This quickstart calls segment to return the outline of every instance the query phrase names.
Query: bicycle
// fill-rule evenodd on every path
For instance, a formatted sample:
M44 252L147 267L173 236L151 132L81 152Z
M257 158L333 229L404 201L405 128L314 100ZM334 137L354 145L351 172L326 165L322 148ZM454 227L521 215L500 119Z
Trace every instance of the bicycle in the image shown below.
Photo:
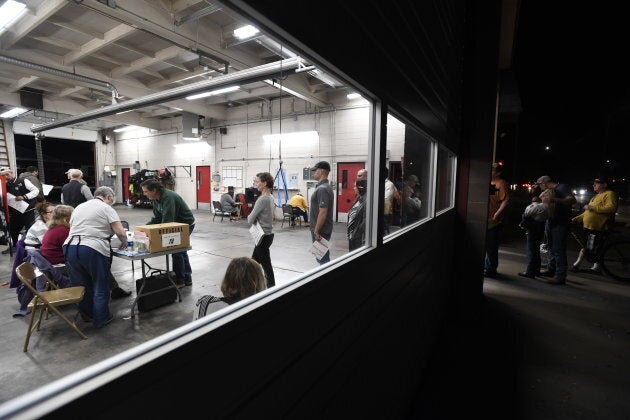
M611 277L617 280L624 281L630 281L630 236L629 234L612 229L604 232L601 238L601 255L599 262L603 271ZM588 234L586 244L575 231L575 227L571 227L570 233L582 249L584 249L586 260L591 263L597 262L597 254L593 251L594 245L595 235ZM623 227L625 223L616 222L614 227Z

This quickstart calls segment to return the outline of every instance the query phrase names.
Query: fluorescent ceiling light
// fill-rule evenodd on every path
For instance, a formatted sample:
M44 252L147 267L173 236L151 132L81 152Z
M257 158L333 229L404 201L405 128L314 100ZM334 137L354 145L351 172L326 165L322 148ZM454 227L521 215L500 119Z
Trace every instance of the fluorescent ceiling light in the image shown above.
M363 97L359 94L354 92L347 95L347 98L351 100Z
M199 141L200 139L200 137L182 137L183 140L190 141Z
M228 87L198 94L192 95L185 98L188 100L192 100L205 97L212 96L220 95L221 94L235 91L241 88L239 87L241 86L230 86L232 87Z
M263 135L263 139L268 142L274 142L280 140L290 141L311 142L315 142L319 140L319 136L318 131L305 131L303 132L294 132Z
M26 109L18 107L16 107L1 114L0 113L0 118L12 118L27 111Z
M193 149L205 149L210 148L210 145L205 141L194 141L196 142L177 143L172 146L178 149L188 150Z
M0 8L0 34L5 30L25 13L27 9L25 4L12 0L7 0Z
M247 25L236 29L233 33L235 37L239 39L243 39L248 38L260 32L259 31L258 29L251 25Z
M297 92L269 79L267 79L263 81L272 86L277 88L281 91L290 94L299 98L306 99L303 95Z
M114 130L113 131L117 133L121 132L132 131L130 130L140 129L141 127L136 126L132 125L128 125Z

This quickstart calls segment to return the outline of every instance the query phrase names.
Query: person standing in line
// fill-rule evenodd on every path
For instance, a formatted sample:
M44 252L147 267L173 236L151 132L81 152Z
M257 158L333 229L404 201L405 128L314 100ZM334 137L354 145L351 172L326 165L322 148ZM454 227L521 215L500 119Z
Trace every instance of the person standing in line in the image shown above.
M543 240L546 221L553 212L553 207L550 199L554 191L549 189L536 196L532 197L532 202L525 209L523 213L521 222L519 226L526 230L526 242L527 262L526 271L516 273L522 277L533 278L540 274L541 263L540 246Z
M98 328L105 326L114 319L109 309L111 262L110 238L113 231L120 241L119 250L127 249L127 237L119 216L112 206L115 200L115 194L111 188L103 186L95 190L95 198L75 208L70 219L70 232L63 246L66 263L71 280L72 286L85 286L85 297L79 304L79 308L85 316L85 321L91 319L94 326Z
M349 251L352 251L364 245L365 239L366 205L367 179L362 179L355 182L354 190L356 195L355 201L352 205L348 212L347 233L349 244Z
M384 234L386 235L390 233L390 228L393 218L394 201L400 205L401 199L400 194L394 183L389 179L389 170L386 166L384 169L385 180L384 189L384 208L383 212L384 218L383 222L384 230Z
M66 172L69 178L69 182L62 187L61 200L62 204L69 205L75 208L80 204L85 202L94 198L89 188L83 178L83 172L78 169L71 169Z
M565 284L567 273L567 240L571 218L571 209L576 200L567 184L554 182L550 176L545 175L538 178L537 183L543 191L550 189L554 189L554 194L549 201L555 205L555 210L553 215L547 220L545 228L550 247L547 270L541 271L540 276L549 277L546 283L560 285Z
M270 256L270 247L273 243L274 235L272 232L273 225L274 199L272 194L274 179L270 173L266 172L257 173L255 182L260 195L254 205L254 206L247 219L249 226L258 223L263 230L264 234L258 245L256 245L251 258L262 265L266 278L268 288L275 286L275 278Z
M157 224L173 222L180 223L184 223L189 225L189 233L191 236L195 225L195 219L191 211L184 200L178 194L171 190L167 189L157 179L147 179L141 183L142 192L146 197L152 201L153 209L153 216L147 224ZM192 286L192 272L187 251L171 254L176 286L180 288L187 286Z
M13 195L16 201L22 201L28 204L27 208L23 212L9 206L9 233L11 237L13 249L18 241L19 234L23 228L27 231L35 221L36 216L35 207L39 193L38 188L34 185L27 178L19 179L15 177L13 171L9 168L4 168L0 173L6 177L6 185L7 193ZM6 254L12 251L10 247L1 253Z
M311 233L312 242L319 241L323 238L329 241L331 237L333 229L333 216L334 194L332 187L327 179L331 169L330 164L325 161L319 161L311 170L314 178L317 182L316 188L311 197L310 203L309 216L312 228ZM320 260L317 260L320 266L330 261L330 250L328 250Z
M613 224L615 215L618 207L618 201L616 193L608 188L608 180L602 177L593 180L593 188L596 193L591 199L588 204L584 205L582 213L572 219L572 223L582 223L585 237L585 243L589 243L588 238L593 234L592 252L596 256L596 260L591 268L586 270L596 274L601 274L601 258L602 244L606 234ZM580 271L579 265L585 257L585 249L581 248L578 257L570 270L576 272Z
M227 268L221 284L221 290L223 297L217 297L210 295L201 296L196 303L193 315L193 321L246 298L255 294L267 288L266 283L265 275L261 265L256 261L248 257L240 257L232 259Z
M36 199L37 202L41 202L45 200L42 184L38 177L39 171L36 166L28 166L25 172L21 173L18 178L22 180L25 178L29 180L39 191L39 193Z
M499 243L502 230L502 224L509 201L510 197L508 185L502 175L503 171L503 166L496 163L492 164L488 212L488 221L486 235L486 256L484 266L484 276L492 278L497 276Z
M307 211L308 207L306 200L299 191L289 200L288 204L292 207L294 215L303 217L305 224L305 226L309 226L308 221L308 215ZM292 217L291 226L295 226L295 217Z

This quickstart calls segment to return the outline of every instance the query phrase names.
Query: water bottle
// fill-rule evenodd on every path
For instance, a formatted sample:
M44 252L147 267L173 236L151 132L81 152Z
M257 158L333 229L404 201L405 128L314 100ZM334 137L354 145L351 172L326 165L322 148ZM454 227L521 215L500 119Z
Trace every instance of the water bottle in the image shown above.
M134 248L134 234L132 231L128 231L126 232L127 236L127 249L129 252L133 252Z

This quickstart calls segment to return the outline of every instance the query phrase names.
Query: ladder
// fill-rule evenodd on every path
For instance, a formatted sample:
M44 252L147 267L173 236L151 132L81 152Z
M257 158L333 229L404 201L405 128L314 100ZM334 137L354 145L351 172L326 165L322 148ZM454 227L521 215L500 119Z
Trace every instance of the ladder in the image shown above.
M7 144L4 126L4 121L0 118L0 167L10 167L9 157L8 153Z

